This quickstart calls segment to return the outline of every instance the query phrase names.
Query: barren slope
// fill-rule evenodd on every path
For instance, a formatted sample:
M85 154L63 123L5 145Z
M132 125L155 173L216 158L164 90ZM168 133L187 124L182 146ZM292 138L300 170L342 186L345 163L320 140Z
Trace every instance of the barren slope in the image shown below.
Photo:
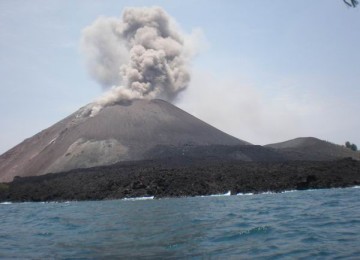
M342 146L338 145L322 140L312 137L302 137L283 142L265 145L265 147L272 148L279 152L280 152L287 156L288 159L295 160L312 160L314 161L339 159L347 157L350 157L357 160L360 160L360 152L355 152Z
M80 168L85 168L102 165L109 165L121 161L146 159L146 153L158 145L170 146L197 145L248 145L249 143L235 138L211 126L176 107L162 100L135 100L131 102L106 107L93 117L90 117L89 106L84 107L68 117L45 130L26 140L0 156L0 182L10 181L16 176L25 176L40 175L50 172L57 172Z

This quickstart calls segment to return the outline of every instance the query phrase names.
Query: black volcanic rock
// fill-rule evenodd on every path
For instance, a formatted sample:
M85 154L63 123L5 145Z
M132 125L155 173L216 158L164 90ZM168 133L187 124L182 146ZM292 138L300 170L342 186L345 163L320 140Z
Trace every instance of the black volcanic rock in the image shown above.
M322 140L312 137L302 137L283 142L266 145L264 147L273 149L288 159L286 160L306 160L319 161L334 160L343 158L350 157L356 160L360 160L360 153L353 151L342 146L338 145Z
M320 162L308 161L268 162L246 162L196 159L192 158L185 163L175 164L168 160L156 160L119 163L111 166L96 167L87 169L78 169L63 173L50 174L39 176L16 178L10 183L0 184L0 201L53 201L118 199L143 196L170 197L207 195L225 193L229 191L233 194L242 193L256 193L269 191L280 192L286 190L295 190L329 188L346 187L360 185L360 162L349 158L336 161L324 161Z
M151 154L150 150L154 150L154 146L163 146L182 147L188 145L198 146L217 145L250 145L250 144L226 134L176 107L162 100L136 100L125 103L120 103L103 108L97 115L91 116L91 104L82 108L68 117L21 143L7 152L0 156L0 181L10 181L16 176L31 176L80 168L87 168L97 166L110 165L120 161L139 160L147 159Z

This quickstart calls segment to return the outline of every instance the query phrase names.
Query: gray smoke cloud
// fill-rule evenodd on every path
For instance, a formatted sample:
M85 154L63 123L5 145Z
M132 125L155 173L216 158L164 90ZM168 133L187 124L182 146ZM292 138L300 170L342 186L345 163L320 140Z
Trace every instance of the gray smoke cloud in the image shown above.
M121 18L107 17L101 17L82 31L81 48L85 56L86 64L91 76L106 89L109 89L105 94L96 100L92 111L94 115L103 107L121 100L139 98L161 98L172 102L180 92L187 88L190 81L190 75L189 66L190 60L195 53L194 46L194 38L181 32L173 19L162 9L158 7L149 8L125 8Z

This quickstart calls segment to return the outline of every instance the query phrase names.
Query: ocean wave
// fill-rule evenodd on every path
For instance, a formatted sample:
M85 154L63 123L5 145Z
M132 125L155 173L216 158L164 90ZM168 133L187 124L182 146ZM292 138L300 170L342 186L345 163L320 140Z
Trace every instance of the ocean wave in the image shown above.
M230 196L231 195L231 191L226 192L228 193L221 194L217 194L209 195L209 197L217 197L226 196Z
M251 193L238 193L235 195L240 196L245 196L260 195L265 195L272 194L276 194L278 193L274 192L267 191L267 192Z
M259 226L250 229L238 232L239 231L231 231L227 233L221 235L212 239L211 238L212 242L224 242L229 243L229 242L238 240L248 236L257 236L265 234L271 232L271 227L269 226Z
M13 203L11 202L4 202L0 203L0 205L8 205Z
M154 196L145 196L143 197L139 197L129 198L125 198L121 200L128 201L133 201L150 200L154 199Z
M299 191L297 190L286 190L284 191L280 192L282 193L291 193Z
M255 193L239 193L235 195L239 196L248 196L255 195Z
M240 196L245 196L258 195L262 195L279 194L289 193L298 192L304 192L302 191L311 192L322 190L326 190L341 189L360 189L360 185L356 185L358 186L346 187L337 187L333 188L317 189L296 190L288 190L277 192L268 191L264 192L254 193L239 193L235 195Z
M75 201L46 201L36 202L34 203L47 204L69 204L74 202L78 202L74 200Z
M220 197L227 196L231 196L231 191L228 191L228 192L221 194L216 194L206 195L194 196L197 197L202 197L200 198L209 197Z
M235 194L238 196L244 196L261 195L270 195L275 194L290 193L299 191L297 190L284 190L286 191L276 192L268 191L264 192L254 193L241 193Z

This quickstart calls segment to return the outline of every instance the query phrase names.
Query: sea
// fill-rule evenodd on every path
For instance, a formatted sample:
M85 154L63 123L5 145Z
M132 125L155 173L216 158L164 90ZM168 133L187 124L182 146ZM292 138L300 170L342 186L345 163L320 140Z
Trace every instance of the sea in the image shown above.
M0 203L0 259L43 259L201 259L360 259L360 187L353 188L294 191L281 193L241 194L229 196L229 193L214 196L155 199L148 197L124 200L48 203Z

